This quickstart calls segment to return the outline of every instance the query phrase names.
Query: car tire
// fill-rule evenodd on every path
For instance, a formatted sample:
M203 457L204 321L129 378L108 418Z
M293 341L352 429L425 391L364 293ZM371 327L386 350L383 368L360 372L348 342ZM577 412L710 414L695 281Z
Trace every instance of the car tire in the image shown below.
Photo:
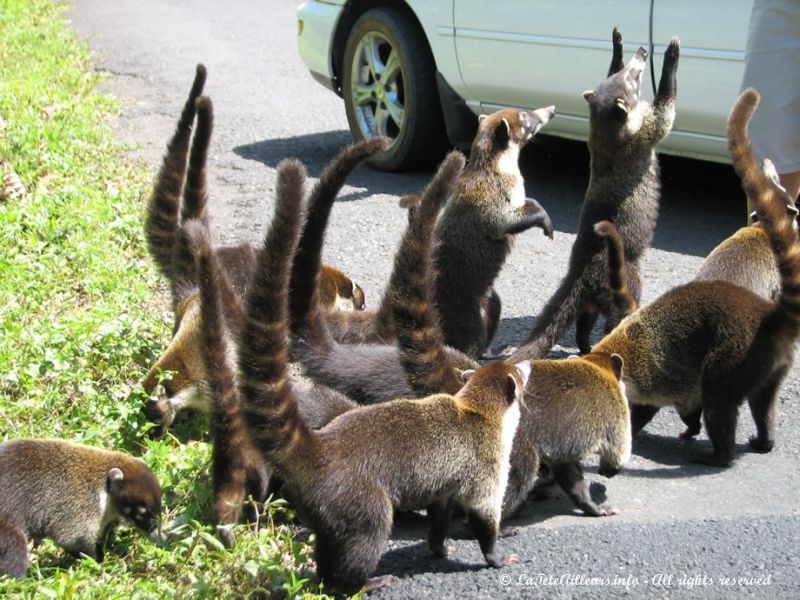
M344 52L342 90L349 127L356 141L380 134L388 137L393 141L387 150L370 158L369 163L380 170L393 171L406 170L429 166L441 159L448 146L436 82L436 70L426 37L412 17L402 10L391 7L380 7L366 12L355 22L348 36Z

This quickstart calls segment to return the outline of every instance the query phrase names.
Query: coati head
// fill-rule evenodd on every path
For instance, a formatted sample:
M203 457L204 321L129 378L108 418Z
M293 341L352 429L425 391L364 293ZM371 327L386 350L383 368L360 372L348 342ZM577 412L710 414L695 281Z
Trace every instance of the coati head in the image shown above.
M339 270L326 264L322 264L319 285L319 299L321 304L329 308L341 311L360 311L365 309L365 296L363 290L352 280Z
M602 129L606 133L614 132L621 141L636 134L642 120L637 118L640 101L641 84L648 54L646 48L640 47L629 63L612 74L593 90L587 90L582 94L589 104L591 119L602 121L607 127ZM649 105L642 103L643 108ZM616 129L610 126L616 124Z
M152 536L156 534L161 512L161 490L158 482L150 470L140 461L135 461L125 467L125 472L120 468L114 467L109 470L106 482L106 491L113 509L123 520L131 523Z
M509 406L522 400L531 371L530 361L524 361L517 363L502 360L486 364L482 368L465 370L462 375L465 385L456 393L456 397L468 396L473 404L496 410L501 414L505 413ZM502 372L507 372L507 378L501 378ZM502 399L503 405L497 405L498 398Z
M483 161L507 160L512 161L511 165L513 170L517 170L517 161L519 150L528 143L533 136L555 115L555 106L550 106L532 111L526 111L515 109L500 110L488 115L480 115L479 120L479 126L470 151L470 164L476 163L487 164Z

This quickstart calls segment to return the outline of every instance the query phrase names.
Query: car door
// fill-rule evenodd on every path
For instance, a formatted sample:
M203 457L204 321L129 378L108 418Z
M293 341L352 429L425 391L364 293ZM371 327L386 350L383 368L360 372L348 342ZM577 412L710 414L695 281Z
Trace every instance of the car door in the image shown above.
M650 0L619 0L612 2L583 0L454 0L454 21L457 57L464 85L469 91L468 103L486 113L507 106L534 108L556 104L557 118L548 125L548 130L557 129L559 134L585 135L589 109L580 94L585 90L592 88L606 76L611 57L611 32L616 25L623 35L628 59L639 45L648 46Z
M671 37L677 34L681 42L681 53L677 77L678 83L677 114L675 126L669 140L670 150L678 153L691 147L693 156L703 152L706 147L710 159L719 160L725 159L715 155L724 154L727 114L739 94L743 73L749 17L753 4L752 0L707 0L700 2L689 0L654 0L653 28L654 54L656 76L659 76L664 50Z

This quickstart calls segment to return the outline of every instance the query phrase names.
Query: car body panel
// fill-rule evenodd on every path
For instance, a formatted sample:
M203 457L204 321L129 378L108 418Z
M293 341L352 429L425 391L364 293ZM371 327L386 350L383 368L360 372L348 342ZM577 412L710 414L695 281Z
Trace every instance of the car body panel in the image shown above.
M659 147L660 151L723 162L729 161L725 127L727 115L739 92L743 73L747 30L753 0L707 0L702 3L685 0L507 0L488 2L481 0L409 0L405 3L418 19L431 47L438 71L475 114L482 114L509 107L533 109L555 103L558 116L548 126L546 133L585 140L588 132L588 108L580 93L595 86L605 77L611 57L611 31L616 25L623 35L627 59L641 45L649 49L656 83L649 68L645 74L644 99L652 99L666 48L673 34L681 39L676 125L670 135ZM323 53L330 52L335 23L326 28L315 22L309 29L313 36L300 41L301 55L310 69L330 79L334 76L330 55L323 64ZM326 12L309 12L316 18L336 19L332 6L341 11L342 0L309 1L298 10L299 15L312 5L328 4ZM650 39L651 3L653 10L653 31Z

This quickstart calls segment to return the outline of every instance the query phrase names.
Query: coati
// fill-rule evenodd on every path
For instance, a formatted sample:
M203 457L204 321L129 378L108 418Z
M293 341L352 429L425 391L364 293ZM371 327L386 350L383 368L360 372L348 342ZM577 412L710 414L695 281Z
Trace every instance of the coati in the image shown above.
M185 249L182 254L176 242L180 228L178 218L179 209L181 223L194 217L206 221L206 158L212 130L213 108L209 99L204 99L201 106L195 107L205 80L205 69L199 64L196 78L173 137L170 141L148 205L146 232L150 251L159 267L171 284L175 323L172 341L148 372L142 383L144 391L151 398L144 408L149 419L159 425L155 433L160 436L172 422L178 412L185 408L208 411L204 367L200 352L202 321L200 315L194 260ZM253 268L255 252L251 244L244 243L236 246L217 247L215 251L235 291L240 295L247 289ZM317 186L324 192L332 188L334 197L345 176L369 155L381 148L378 142L365 142L346 150L334 159ZM326 290L329 303L325 307L363 306L363 291L340 271L323 264L320 288ZM197 123L188 169L186 159L195 112ZM172 378L160 384L163 373L172 373ZM327 180L334 175L340 179L332 182Z
M293 264L289 311L290 317L292 357L301 364L306 375L316 381L334 388L361 404L401 398L415 397L403 373L396 345L372 343L368 344L341 344L333 338L318 306L316 279L319 258L316 254L308 260L296 258ZM464 159L458 152L451 152L445 159L422 195L422 204L431 208L423 211L432 227L440 206L453 191L458 174L463 167ZM385 297L391 299L396 283L403 274L401 270L408 267L400 264L396 259ZM474 367L475 362L458 351L448 348L447 351L454 365L462 365L465 369ZM312 211L304 230L304 237L313 229L316 235L322 235L322 230L313 222L320 207L319 203L310 203ZM414 237L419 230L409 226L400 243L399 257L406 245L414 243ZM315 242L309 241L308 248Z
M630 418L623 385L619 381L622 370L622 359L616 355L587 354L583 357L569 360L539 360L530 362L536 381L526 389L521 419L512 449L510 471L503 504L503 518L510 517L519 509L536 481L541 458L552 470L558 482L577 506L591 516L616 515L617 510L608 506L599 506L592 500L579 462L597 451L601 454L601 475L613 476L629 458L631 445ZM435 393L456 394L463 384L459 376L461 365L454 365L444 350L443 337L433 299L433 278L431 252L432 238L430 230L423 227L427 220L418 216L419 208L411 206L408 229L415 231L414 244L404 244L396 259L401 267L396 271L405 274L394 286L392 313L402 363L412 389L419 395ZM617 268L608 275L614 289L622 299L625 295L621 241L613 225L601 222L596 229L609 243L610 264ZM629 306L620 301L621 310L629 311Z
M536 226L552 239L553 231L549 216L536 200L525 198L524 182L518 166L519 151L555 115L555 106L551 106L530 112L508 108L482 117L471 148L469 163L459 178L457 189L447 203L436 227L437 243L433 260L437 274L435 296L446 344L476 359L488 348L498 324L501 306L500 298L492 287L511 249L514 235Z
M394 510L427 507L431 520L429 545L434 554L445 556L450 501L458 500L467 511L487 563L497 568L512 563L516 557L504 557L495 547L510 444L519 418L519 399L527 381L528 367L499 361L468 374L466 386L455 396L439 395L419 400L398 400L350 410L315 433L300 415L288 371L288 287L291 265L302 219L301 206L280 195L245 303L246 324L240 341L239 356L240 387L245 418L255 443L283 477L283 489L304 521L316 534L315 555L318 576L326 583L348 593L389 584L389 576L369 580L391 531Z
M589 335L600 313L606 315L606 332L616 324L615 319L608 317L611 312L602 240L595 235L594 224L604 219L615 224L623 240L627 267L628 287L636 301L640 298L639 259L652 241L659 205L660 187L658 162L654 148L671 130L675 116L676 76L679 54L679 41L675 36L666 49L659 87L652 105L640 99L640 88L647 55L645 48L640 48L628 64L623 65L622 35L614 28L613 37L613 55L608 78L592 91L583 92L590 108L590 127L588 145L590 156L590 178L579 220L577 236L571 251L568 272L537 317L525 344L512 355L513 360L542 357L575 321L578 348L583 354L590 350Z
M714 452L696 457L696 461L723 467L728 466L735 457L735 434L739 405L747 398L758 433L748 443L755 452L769 452L773 447L777 420L778 390L792 362L795 342L800 332L800 251L795 226L785 208L792 199L757 168L748 144L732 155L734 168L741 178L745 193L756 205L759 218L770 240L781 277L780 293L775 301L768 301L749 290L725 281L695 281L673 289L626 318L594 347L595 351L620 353L629 367L623 377L632 406L632 431L636 435L663 406L674 405L683 417L701 413ZM729 129L745 128L758 100L758 94L750 88L743 92L732 109Z
M161 490L158 482L144 462L121 452L109 451L61 440L19 439L0 443L0 574L20 578L26 574L28 559L28 542L49 538L75 556L84 554L98 561L103 559L102 535L108 527L120 521L131 523L147 533L155 535L161 512Z

